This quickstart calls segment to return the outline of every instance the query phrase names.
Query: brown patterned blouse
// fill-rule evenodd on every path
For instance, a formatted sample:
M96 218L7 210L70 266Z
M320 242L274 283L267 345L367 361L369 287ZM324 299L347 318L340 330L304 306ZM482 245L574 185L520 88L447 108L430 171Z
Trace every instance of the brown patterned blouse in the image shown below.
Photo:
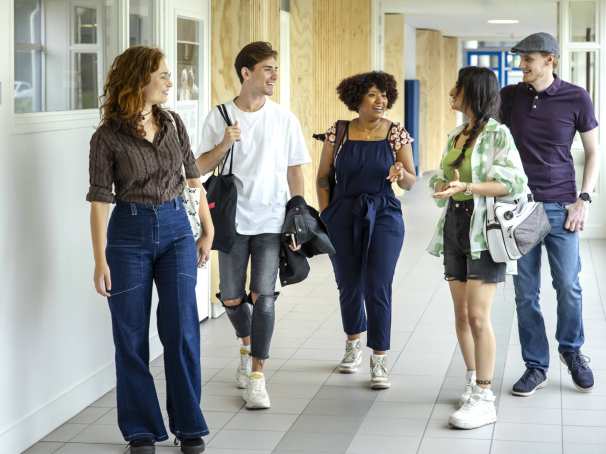
M196 178L200 177L184 124L178 115L174 114L176 127L172 124L169 111L159 110L159 129L152 143L119 125L112 123L101 125L93 135L90 142L89 170L90 187L85 200L113 203L117 200L137 203L158 204L171 200L182 192L184 183L180 166L184 165L187 178Z

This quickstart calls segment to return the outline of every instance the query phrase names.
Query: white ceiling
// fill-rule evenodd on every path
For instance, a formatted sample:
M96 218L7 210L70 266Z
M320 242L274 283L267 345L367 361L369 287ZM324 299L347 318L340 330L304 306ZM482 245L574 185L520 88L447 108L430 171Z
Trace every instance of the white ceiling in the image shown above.
M383 10L388 13L392 12L405 14L407 24L417 28L425 28L439 30L445 35L467 39L476 39L494 41L515 41L533 33L541 31L557 34L557 0L418 0L382 0ZM490 19L517 19L520 23L509 25L494 25L486 23Z

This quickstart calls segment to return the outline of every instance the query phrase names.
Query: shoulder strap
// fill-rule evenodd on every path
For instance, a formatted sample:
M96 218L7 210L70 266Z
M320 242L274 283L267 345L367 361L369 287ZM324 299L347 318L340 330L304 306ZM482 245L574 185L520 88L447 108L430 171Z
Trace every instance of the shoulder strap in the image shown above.
M337 157L344 142L347 134L347 130L350 122L347 120L337 120L336 125L335 142L333 156L333 168L335 164Z
M234 145L232 145L227 153L227 154L223 160L222 166L219 170L219 175L222 175L226 164L228 159L230 160L229 166L228 175L232 175L233 161L233 154ZM225 122L228 126L232 126L232 123L226 108L225 104L221 104L217 106L217 107L221 115Z
M486 204L487 222L487 223L491 224L495 222L495 215L494 210L495 198L493 197L485 197Z

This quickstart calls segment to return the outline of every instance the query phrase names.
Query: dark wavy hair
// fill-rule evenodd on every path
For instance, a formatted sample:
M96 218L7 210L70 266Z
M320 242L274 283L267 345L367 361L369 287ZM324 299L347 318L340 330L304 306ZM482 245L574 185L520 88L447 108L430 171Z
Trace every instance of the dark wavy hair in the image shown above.
M271 42L257 41L250 43L240 50L235 60L234 67L240 82L243 83L244 79L241 72L242 68L245 67L252 71L253 71L256 64L271 57L278 59L278 52L272 48Z
M159 49L145 46L135 46L129 48L115 58L107 75L103 93L100 99L102 103L100 107L101 112L102 124L112 123L130 130L143 137L145 135L143 127L138 124L145 105L143 88L151 82L151 74L157 71L164 56L163 52ZM158 119L160 108L154 105L153 110L154 119Z
M472 66L459 69L458 78L455 86L457 95L462 91L463 95L462 105L471 111L476 119L475 123L472 127L459 155L451 165L454 168L458 168L464 160L465 152L477 137L491 117L496 118L498 114L500 102L500 90L499 83L496 76L490 69ZM467 124L460 134L468 128ZM457 135L454 144L459 139Z
M358 112L360 106L363 98L373 86L386 94L388 100L387 109L391 108L397 99L398 93L396 86L396 80L391 74L380 71L373 71L355 75L342 80L337 87L337 91L339 98L351 111Z

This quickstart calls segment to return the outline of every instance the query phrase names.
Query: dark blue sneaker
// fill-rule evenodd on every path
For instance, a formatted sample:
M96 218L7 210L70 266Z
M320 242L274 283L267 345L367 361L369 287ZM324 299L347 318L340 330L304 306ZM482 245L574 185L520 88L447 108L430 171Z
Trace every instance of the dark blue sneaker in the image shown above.
M566 364L571 375L574 384L577 389L582 392L591 392L594 385L594 379L592 371L588 365L590 358L582 354L578 351L572 351L570 352L561 352L560 357L563 363Z
M536 390L545 387L547 382L546 373L542 369L534 368L527 368L522 377L513 385L512 394L516 396L528 397L534 394Z

